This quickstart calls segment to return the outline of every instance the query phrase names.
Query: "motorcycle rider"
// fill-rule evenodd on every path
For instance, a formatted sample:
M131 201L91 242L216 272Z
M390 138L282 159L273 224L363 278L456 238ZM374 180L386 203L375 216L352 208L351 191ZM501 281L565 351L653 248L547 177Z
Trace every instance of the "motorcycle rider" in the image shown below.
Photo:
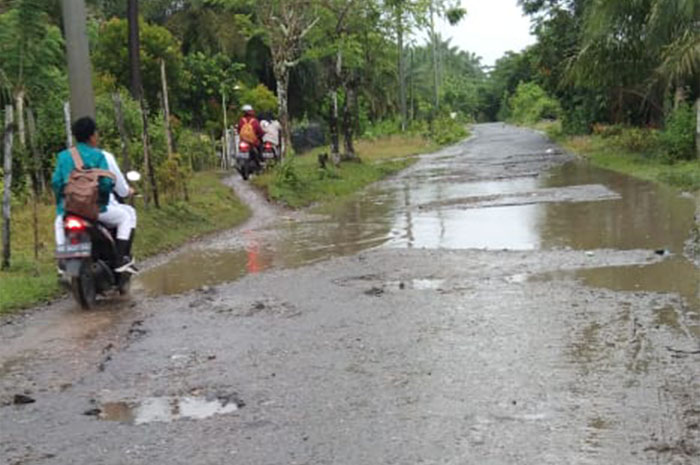
M124 210L128 213L130 226L131 228L126 255L128 255L133 261L133 256L131 252L134 238L137 221L137 216L135 208L125 203L121 203L117 198L125 199L133 195L134 191L129 185L118 165L115 156L104 149L102 152L106 159L109 171L113 173L116 179L114 183L114 187L110 196L109 205L118 207ZM130 267L134 271L138 271L134 264Z
M129 241L135 222L135 212L133 217L125 207L117 203L110 203L114 182L109 177L101 176L99 180L99 194L98 201L100 212L97 220L109 227L116 228L117 262L116 272L127 272L134 273L133 262L129 255ZM89 117L82 117L74 122L72 126L72 132L77 142L76 147L83 161L85 169L97 169L110 170L109 164L103 152L98 148L99 138L95 121ZM55 238L58 246L65 244L65 234L63 222L64 208L64 190L71 172L75 169L75 164L68 148L58 154L56 166L52 178L52 187L56 196L57 212L55 223Z
M243 114L238 123L237 130L241 141L248 143L251 147L251 155L260 163L260 148L261 140L264 135L264 132L255 114L253 107L246 103L242 108Z

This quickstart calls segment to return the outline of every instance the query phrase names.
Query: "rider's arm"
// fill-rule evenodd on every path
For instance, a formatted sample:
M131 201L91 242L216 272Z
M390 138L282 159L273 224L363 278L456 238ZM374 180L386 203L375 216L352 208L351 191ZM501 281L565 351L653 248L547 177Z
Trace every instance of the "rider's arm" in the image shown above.
M65 163L65 157L59 152L57 159L55 168L53 173L51 185L57 200L63 196L64 181L65 177L63 171L63 166Z

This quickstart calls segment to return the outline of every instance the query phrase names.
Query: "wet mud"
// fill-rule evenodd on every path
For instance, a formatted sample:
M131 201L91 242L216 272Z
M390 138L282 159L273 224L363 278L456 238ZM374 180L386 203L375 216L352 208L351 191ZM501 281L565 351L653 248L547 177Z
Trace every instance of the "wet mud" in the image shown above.
M474 139L425 157L405 172L331 206L309 212L289 213L270 208L243 184L233 185L257 212L246 226L189 246L156 263L141 277L133 300L105 303L94 312L80 312L66 301L0 325L0 463L174 463L307 463L660 464L700 463L699 293L697 267L683 254L694 227L694 199L663 188L588 166L530 131L498 125L476 126ZM14 403L15 396L26 396L35 402Z

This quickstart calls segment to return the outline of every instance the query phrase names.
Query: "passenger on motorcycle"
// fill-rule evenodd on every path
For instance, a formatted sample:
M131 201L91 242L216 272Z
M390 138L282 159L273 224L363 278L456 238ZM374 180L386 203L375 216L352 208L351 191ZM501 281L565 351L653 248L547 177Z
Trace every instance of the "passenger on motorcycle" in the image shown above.
M270 142L273 146L276 154L279 154L280 148L280 143L281 123L271 114L266 118L261 120L261 126L264 132L262 139L263 143Z
M118 260L117 272L135 272L133 261L129 255L130 244L129 240L135 227L135 212L131 212L116 202L110 202L114 185L112 179L102 175L99 180L99 192L98 203L100 212L97 220L111 228L117 228L116 241ZM77 141L76 147L80 155L85 169L96 169L109 170L113 172L102 150L98 149L99 138L95 121L89 117L84 117L77 120L72 126L72 132ZM75 168L75 164L69 150L67 149L58 154L56 166L52 178L52 187L56 196L57 208L57 216L55 222L55 238L58 246L65 244L65 234L63 222L64 208L64 189L72 172Z
M261 127L259 122L251 105L246 105L242 106L243 115L240 119L237 128L240 140L248 143L251 147L251 153L255 158L256 160L260 161L260 148L261 140L265 133Z

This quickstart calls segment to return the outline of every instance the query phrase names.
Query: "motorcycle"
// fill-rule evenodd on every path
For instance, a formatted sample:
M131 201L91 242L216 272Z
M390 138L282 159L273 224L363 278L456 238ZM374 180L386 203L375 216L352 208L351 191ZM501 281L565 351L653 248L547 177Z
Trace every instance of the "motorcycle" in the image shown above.
M98 294L102 295L115 290L121 295L126 295L130 292L131 278L131 273L117 273L116 270L119 256L117 252L116 241L116 231L110 229L98 221L92 221L73 214L66 214L63 219L66 243L57 247L56 256L61 274L61 283L69 290L80 307L84 309L94 308ZM140 180L140 174L136 172L128 172L127 177L131 182Z
M280 161L280 156L278 148L272 143L268 141L263 144L262 154L262 158L265 165Z
M236 155L236 168L244 180L249 180L250 175L260 170L261 167L253 152L253 147L248 143L244 141L240 141L237 154Z

